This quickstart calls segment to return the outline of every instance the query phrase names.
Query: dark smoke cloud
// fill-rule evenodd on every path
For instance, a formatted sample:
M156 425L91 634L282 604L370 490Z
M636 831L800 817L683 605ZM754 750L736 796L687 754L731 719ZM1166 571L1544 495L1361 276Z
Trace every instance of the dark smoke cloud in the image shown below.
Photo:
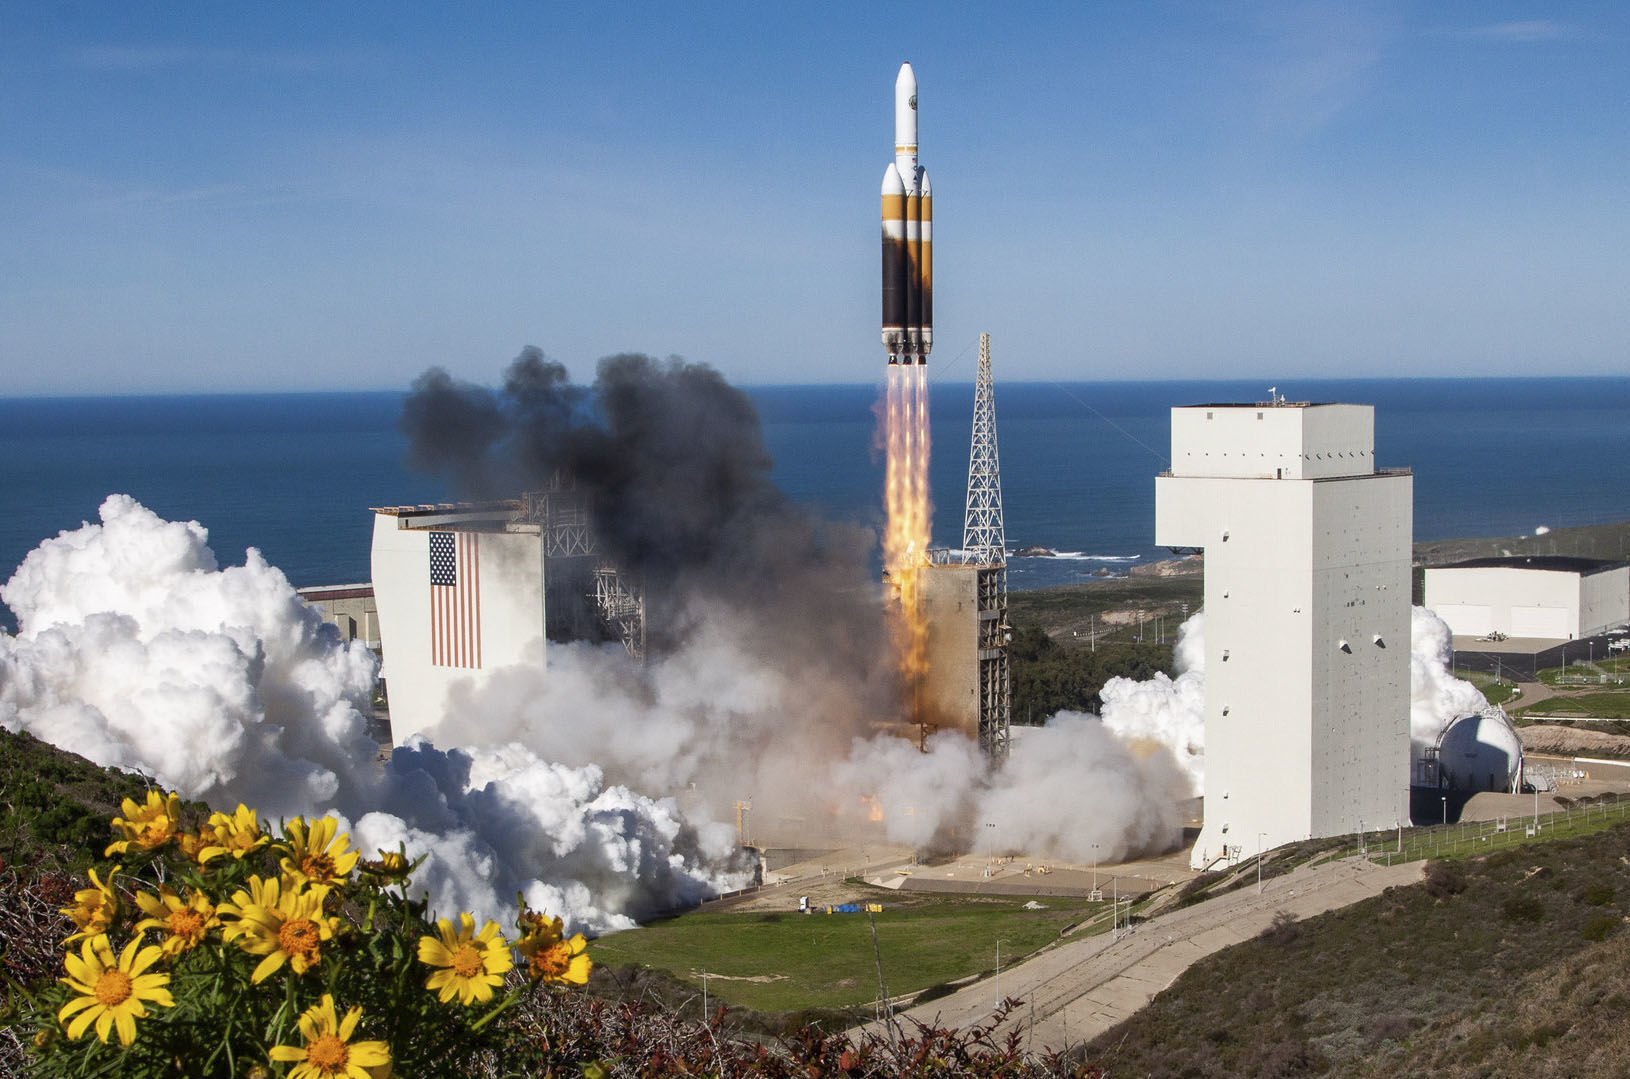
M412 466L444 477L463 498L513 497L546 487L557 474L569 475L589 498L600 543L646 590L653 647L680 631L696 601L727 605L735 614L764 621L775 633L759 643L767 653L789 649L814 663L809 647L856 670L873 666L882 650L876 583L869 579L868 556L875 539L869 530L819 519L786 499L770 480L772 463L752 401L707 365L631 353L602 358L592 387L573 385L564 368L530 346L509 367L498 389L457 382L438 367L416 379L402 419Z

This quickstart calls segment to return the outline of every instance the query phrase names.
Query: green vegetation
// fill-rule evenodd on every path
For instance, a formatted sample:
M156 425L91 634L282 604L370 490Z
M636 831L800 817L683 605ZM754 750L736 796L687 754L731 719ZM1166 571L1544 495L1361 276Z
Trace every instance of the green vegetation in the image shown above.
M1015 723L1040 723L1062 710L1098 712L1101 707L1100 690L1112 676L1146 680L1159 671L1172 669L1171 647L1145 643L1103 643L1094 650L1084 647L1063 645L1034 625L1016 628L1010 650L1012 677L1012 714Z
M877 1000L877 970L866 914L787 913L695 912L594 941L596 961L607 964L641 964L671 973L701 992L703 971L707 973L709 994L758 1011L775 1012L809 1008L845 1008ZM874 916L885 984L891 997L920 992L948 982L994 969L996 940L1001 940L1004 965L1059 937L1061 930L1109 907L1077 898L1018 898L899 892L866 888L877 893L863 901L883 903L884 911ZM1025 910L1026 902L1040 903L1045 909Z
M1623 1074L1630 1004L1621 976L1630 953L1624 919L1630 912L1630 825L1612 823L1617 805L1583 816L1575 810L1572 823L1597 829L1594 834L1561 839L1567 820L1541 832L1548 839L1475 857L1430 863L1423 886L1391 889L1374 899L1302 922L1277 924L1254 941L1224 950L1194 965L1144 1010L1085 1047L1085 1056L1112 1076L1431 1075L1562 1074L1585 1077Z
M1168 644L1174 641L1185 614L1199 610L1203 601L1203 580L1199 574L1170 577L1117 577L1009 594L1009 616L1013 626L1036 625L1055 639L1084 647L1095 637L1100 645L1106 641L1132 641L1138 634L1138 612L1143 612L1143 635L1146 640L1163 635Z
M1630 690L1619 692L1594 692L1573 694L1563 697L1552 697L1537 702L1522 709L1523 714L1530 719L1537 716L1562 715L1579 715L1605 719L1630 719Z
M67 870L81 870L92 864L114 837L108 823L126 797L141 799L149 785L143 778L113 769L102 769L23 732L13 733L0 729L0 836L0 864L32 864L44 858Z
M1593 662L1574 662L1562 667L1544 668L1535 673L1537 680L1548 685L1561 687L1608 684L1618 684L1630 678L1630 659L1616 657L1598 659Z
M1457 676L1472 683L1484 696L1490 705L1505 705L1516 696L1517 686L1515 682L1504 678L1497 680L1494 675L1479 671L1461 670L1456 672Z

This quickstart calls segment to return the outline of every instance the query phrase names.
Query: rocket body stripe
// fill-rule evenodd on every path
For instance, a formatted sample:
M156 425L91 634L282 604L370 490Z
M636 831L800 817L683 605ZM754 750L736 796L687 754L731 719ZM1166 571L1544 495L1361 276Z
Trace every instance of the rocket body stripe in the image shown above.
M920 299L919 323L922 352L925 356L932 348L932 199L931 186L927 172L922 170L922 185L920 235L920 254L918 260L918 275Z
M912 191L906 197L906 264L905 287L905 323L908 346L915 353L920 340L921 314L921 197Z
M881 259L882 296L881 300L882 342L891 357L905 350L907 253L906 246L906 198L904 185L895 167L891 165L886 168L882 186L881 209L882 216Z

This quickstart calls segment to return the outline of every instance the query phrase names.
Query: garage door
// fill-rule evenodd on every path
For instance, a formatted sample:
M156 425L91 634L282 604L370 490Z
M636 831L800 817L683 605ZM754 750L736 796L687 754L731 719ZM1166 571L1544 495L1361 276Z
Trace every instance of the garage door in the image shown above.
M1487 635L1492 628L1490 607L1485 605L1444 604L1432 609L1448 624L1452 633L1458 635L1481 636Z
M1511 613L1511 636L1556 639L1566 639L1570 636L1569 611L1565 608L1527 607L1513 607Z

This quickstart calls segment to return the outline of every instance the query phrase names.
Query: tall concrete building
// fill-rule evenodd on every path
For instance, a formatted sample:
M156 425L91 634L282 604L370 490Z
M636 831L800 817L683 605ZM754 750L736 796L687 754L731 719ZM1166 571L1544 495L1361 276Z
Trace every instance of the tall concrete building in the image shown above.
M1407 822L1409 781L1410 583L1412 477L1407 469L1376 469L1371 405L1288 403L1278 399L1264 404L1216 404L1172 409L1172 468L1156 480L1156 543L1205 550L1205 824L1190 859L1195 868L1235 862L1282 843Z

